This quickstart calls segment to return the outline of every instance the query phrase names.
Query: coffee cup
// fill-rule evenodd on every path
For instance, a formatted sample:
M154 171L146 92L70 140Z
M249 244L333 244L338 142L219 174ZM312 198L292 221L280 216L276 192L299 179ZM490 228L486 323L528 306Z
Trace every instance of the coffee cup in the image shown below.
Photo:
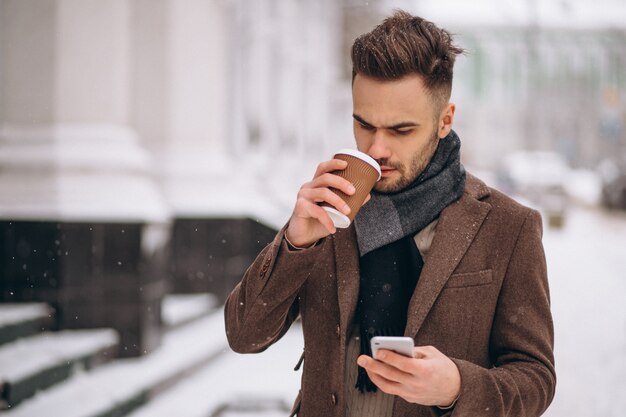
M333 188L329 189L342 198L351 210L349 214L345 215L329 204L324 202L320 204L327 213L337 228L347 228L354 219L365 200L377 181L381 178L381 170L379 165L373 158L366 154L357 150L351 149L340 149L334 156L334 158L346 161L349 165L344 169L331 172L347 180L355 187L355 193L351 195L347 195L340 190Z

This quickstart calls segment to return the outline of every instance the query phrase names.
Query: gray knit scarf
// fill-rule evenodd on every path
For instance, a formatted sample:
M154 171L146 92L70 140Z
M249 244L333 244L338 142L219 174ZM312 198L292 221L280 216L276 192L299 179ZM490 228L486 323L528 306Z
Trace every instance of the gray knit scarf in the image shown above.
M452 129L447 136L440 140L438 147L426 168L410 186L396 193L386 194L372 191L370 201L362 207L355 219L355 224L360 256L407 236L413 236L438 217L443 209L461 197L463 193L465 180L465 170L460 161L460 139Z

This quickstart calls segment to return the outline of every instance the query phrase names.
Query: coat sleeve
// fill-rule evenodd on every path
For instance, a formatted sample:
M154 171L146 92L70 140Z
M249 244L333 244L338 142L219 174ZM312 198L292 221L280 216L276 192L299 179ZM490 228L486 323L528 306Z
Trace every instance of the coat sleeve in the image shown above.
M282 337L299 314L299 295L308 277L314 274L318 257L331 246L324 238L313 248L297 251L290 250L285 242L284 235L286 228L285 226L270 244L264 248L246 272L242 280L234 289L226 300L224 313L227 339L231 348L238 353L250 353L261 352Z
M554 395L556 382L553 351L554 338L545 257L541 240L542 235L541 216L533 210L528 214L520 231L503 282L490 338L490 355L494 365L490 370L469 362L455 359L461 375L461 392L451 416L508 416L522 417L539 416L547 409Z

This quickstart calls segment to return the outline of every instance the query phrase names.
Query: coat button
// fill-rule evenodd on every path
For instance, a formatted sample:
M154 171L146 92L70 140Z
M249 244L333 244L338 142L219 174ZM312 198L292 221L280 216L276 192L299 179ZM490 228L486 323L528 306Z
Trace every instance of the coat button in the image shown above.
M262 270L265 271L268 269L271 263L271 258L267 258L269 259L266 259L262 266Z
M338 404L337 403L337 398L335 394L333 394L335 393L331 394L331 403L334 405Z
M262 266L260 273L260 277L263 278L266 274L269 268L271 261L271 259L267 259Z

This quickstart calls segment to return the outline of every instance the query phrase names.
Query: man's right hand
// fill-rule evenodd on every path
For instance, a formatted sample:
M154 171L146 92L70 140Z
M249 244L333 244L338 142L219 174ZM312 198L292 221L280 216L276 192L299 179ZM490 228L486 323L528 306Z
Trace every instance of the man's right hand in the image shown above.
M334 159L319 164L312 180L304 184L299 190L295 206L286 231L286 237L292 244L298 247L308 247L320 239L336 232L336 228L327 213L318 203L325 202L336 208L340 212L347 215L350 213L350 209L343 199L329 189L330 187L340 190L348 195L352 195L355 191L354 187L348 180L330 173L347 168L347 162L339 159Z

